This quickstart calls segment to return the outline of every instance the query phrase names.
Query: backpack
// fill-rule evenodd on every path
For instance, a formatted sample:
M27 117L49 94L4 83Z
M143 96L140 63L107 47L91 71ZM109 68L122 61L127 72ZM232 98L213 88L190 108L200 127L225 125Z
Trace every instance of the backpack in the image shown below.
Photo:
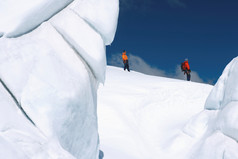
M181 71L185 71L186 69L184 62L182 63L181 64Z

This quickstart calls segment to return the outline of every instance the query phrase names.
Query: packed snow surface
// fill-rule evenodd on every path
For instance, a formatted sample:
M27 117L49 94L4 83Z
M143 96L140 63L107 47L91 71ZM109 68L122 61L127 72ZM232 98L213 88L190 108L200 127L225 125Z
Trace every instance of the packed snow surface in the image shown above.
M104 153L105 159L121 159L156 159L160 158L171 159L238 159L238 125L238 108L238 84L237 80L238 76L238 58L235 58L228 64L223 73L214 87L210 85L158 77L149 76L134 72L123 71L123 69L109 66L107 69L107 76L105 85L100 87L99 92L98 106L99 126L99 130L101 141L101 149Z
M175 155L181 156L186 154L185 148L189 146L191 139L184 139L178 136L184 135L186 137L187 135L183 132L183 128L189 120L203 109L207 97L213 86L210 85L159 77L145 75L140 73L123 71L123 69L109 66L107 68L106 81L104 86L101 85L98 94L98 107L99 129L101 149L104 153L105 159L156 159L161 158L170 159L179 158Z

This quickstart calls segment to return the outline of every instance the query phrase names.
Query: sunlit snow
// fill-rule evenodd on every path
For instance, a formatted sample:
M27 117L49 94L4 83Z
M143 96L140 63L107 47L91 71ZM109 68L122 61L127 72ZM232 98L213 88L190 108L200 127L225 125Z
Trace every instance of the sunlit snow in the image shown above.
M116 28L119 8L119 4L118 0L109 1L105 0L100 0L97 4L92 1L84 2L84 0L64 0L60 1L56 0L38 0L34 1L26 0L7 0L0 2L0 75L1 86L0 88L1 94L1 122L0 127L1 137L0 146L1 144L0 154L9 159L24 159L28 158L41 159L69 159L73 158L82 159L93 159L98 158L99 150L99 141L96 106L97 108L97 90L99 82L104 82L106 62L105 49L105 45L111 43L114 37ZM95 8L90 14L84 13L93 8ZM104 30L100 29L102 25L106 25ZM104 10L98 15L98 10ZM83 6L84 10L79 7ZM91 16L93 12L95 16ZM100 17L100 21L96 20Z
M238 85L237 81L238 75L238 58L233 59L228 65L214 87L210 85L146 75L132 71L128 73L121 68L107 66L106 81L104 85L106 66L105 45L110 45L114 38L117 24L119 9L119 0L6 0L0 2L0 158L16 159L96 159L104 154L104 159L218 159L238 159L238 116ZM99 83L102 83L98 92L97 91Z
M190 145L192 139L186 138L187 135L183 132L183 128L191 118L202 110L204 106L207 97L212 88L211 85L197 83L160 77L150 76L135 72L125 72L122 68L108 67L107 70L105 85L100 87L98 94L98 107L99 131L101 142L101 148L105 155L105 159L157 159L159 158L172 159L185 156L187 151L181 151Z
M99 92L98 108L99 124L99 132L101 140L101 148L104 153L105 159L148 159L156 159L160 158L169 159L234 159L238 158L238 139L237 114L238 110L237 97L238 92L237 85L238 66L237 64L238 60L236 57L226 68L214 88L210 85L152 76L145 75L135 72L125 72L122 68L108 67L105 85L100 87Z

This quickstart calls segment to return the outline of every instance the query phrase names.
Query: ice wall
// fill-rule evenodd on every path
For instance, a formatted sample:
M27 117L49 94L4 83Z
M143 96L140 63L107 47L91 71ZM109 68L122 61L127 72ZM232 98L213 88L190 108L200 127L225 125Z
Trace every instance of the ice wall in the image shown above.
M36 127L20 112L13 99L10 95L2 85L0 85L0 144L0 158L15 159L46 158L45 159L49 158L66 159L73 159L75 158L71 155L60 146L57 140L49 139Z
M16 37L24 34L31 31L41 24L42 22L47 20L53 16L58 12L64 8L74 0L33 0L35 1L29 0L6 0L0 2L0 32L3 31L6 35L8 37Z
M68 158L89 159L94 159L98 157L98 147L99 141L98 137L96 108L97 104L97 93L98 82L104 82L106 61L105 52L105 45L111 43L114 37L117 24L117 20L119 8L119 4L118 0L79 0L72 1L68 0L61 1L55 0L48 1L44 0L31 1L27 0L15 1L17 0L8 0L1 3L0 8L1 13L9 14L9 19L4 17L0 24L0 74L1 84L0 91L4 91L13 102L4 102L1 106L11 107L4 117L5 119L14 118L20 116L18 121L22 126L29 125L27 129L21 129L11 124L0 124L0 133L10 132L14 131L14 135L10 136L3 136L0 141L0 145L11 145L4 149L0 149L0 154L8 152L21 152L16 158L61 158ZM16 141L15 136L25 139L20 142ZM25 136L31 136L27 141ZM19 10L12 10L18 6ZM1 94L0 98L7 98ZM17 125L14 121L10 120L13 124Z
M208 97L206 101L205 110L193 118L186 126L183 131L188 135L194 139L194 145L190 155L188 158L201 159L205 159L209 158L216 159L234 159L238 158L238 108L238 70L238 57L236 57L227 65L221 76Z

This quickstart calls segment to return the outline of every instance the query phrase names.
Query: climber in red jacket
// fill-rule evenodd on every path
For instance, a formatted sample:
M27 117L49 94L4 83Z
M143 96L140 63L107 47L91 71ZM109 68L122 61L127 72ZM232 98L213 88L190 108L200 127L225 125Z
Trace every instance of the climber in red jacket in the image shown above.
M188 61L188 59L184 59L186 60L182 63L181 64L181 69L184 73L185 74L187 75L187 81L190 81L191 79L191 72L190 67Z

